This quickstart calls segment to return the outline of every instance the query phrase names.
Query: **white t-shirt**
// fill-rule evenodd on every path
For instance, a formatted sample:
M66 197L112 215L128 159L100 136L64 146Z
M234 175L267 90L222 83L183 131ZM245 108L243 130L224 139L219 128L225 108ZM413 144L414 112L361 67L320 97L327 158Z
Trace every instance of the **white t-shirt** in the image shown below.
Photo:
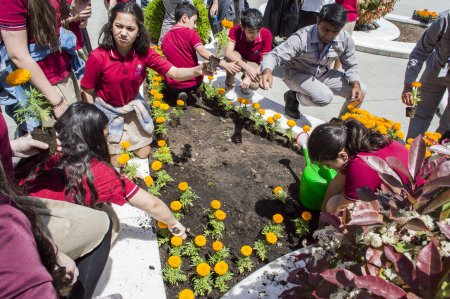
M301 10L305 11L316 12L320 12L321 8L325 5L335 3L335 0L304 0Z

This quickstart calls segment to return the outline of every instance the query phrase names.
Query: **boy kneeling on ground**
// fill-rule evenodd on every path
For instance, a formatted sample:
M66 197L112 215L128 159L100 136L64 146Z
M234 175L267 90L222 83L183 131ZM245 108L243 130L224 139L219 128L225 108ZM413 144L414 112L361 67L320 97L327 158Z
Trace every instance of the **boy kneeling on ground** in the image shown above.
M213 54L204 47L198 33L194 30L199 13L196 7L187 2L183 2L177 5L174 14L176 23L166 34L162 40L162 50L165 55L167 60L177 67L193 67L199 65L197 56L197 52L203 59L209 59ZM189 80L180 82L166 76L166 82L171 93L179 98L186 100L188 93L196 90L203 81L203 76L199 76ZM240 71L239 66L235 63L221 60L219 66L223 67L229 72L234 74Z
M260 70L259 69L264 56L272 50L272 33L267 29L262 27L263 23L262 13L256 9L248 9L242 13L241 24L234 27L230 30L229 35L230 41L227 46L225 54L227 61L234 62L243 70L242 79L240 86L244 95L249 96L252 94L252 90L258 89L258 83ZM226 80L227 98L233 100L236 96L234 90L235 78L234 74L227 72Z

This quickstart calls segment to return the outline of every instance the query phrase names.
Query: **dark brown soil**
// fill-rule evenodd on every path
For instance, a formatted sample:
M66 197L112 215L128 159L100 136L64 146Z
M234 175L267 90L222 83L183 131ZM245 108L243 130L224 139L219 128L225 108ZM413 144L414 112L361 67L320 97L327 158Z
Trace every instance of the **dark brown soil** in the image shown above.
M49 147L48 149L50 154L53 154L56 150L56 132L54 128L50 128L35 128L31 133L33 139L46 143L50 146Z
M426 28L422 26L407 24L399 22L394 21L390 21L399 28L400 32L400 36L396 40L396 41L403 42L408 42L415 43L419 40Z
M175 180L161 191L161 197L167 204L181 195L177 188L179 182L187 181L199 198L181 222L195 235L203 233L207 220L204 210L208 209L212 199L219 199L222 203L222 208L227 214L224 235L221 241L231 249L232 257L228 262L234 275L229 283L230 288L249 274L239 275L234 265L242 245L253 245L254 241L262 238L261 229L275 213L281 213L285 218L285 233L279 245L270 246L267 260L263 263L256 257L252 257L256 270L265 264L301 246L301 240L294 235L294 228L290 219L297 218L303 210L298 202L299 184L299 177L304 166L304 159L296 151L279 144L285 141L278 136L278 141L271 142L244 129L241 133L241 138L235 138L239 133L235 122L229 118L225 119L215 115L201 103L189 108L181 117L179 126L169 127L168 140L176 161L182 161L181 156L188 160L165 168ZM280 184L289 196L285 205L273 199L271 190ZM193 287L187 282L176 286L166 285L167 298L178 298L178 291ZM188 260L183 260L183 269L191 281L195 271ZM168 257L166 245L160 248L161 260L164 268ZM211 250L212 240L208 238L207 249L202 249L201 254L206 256ZM215 290L206 298L220 298L222 294ZM317 213L313 213L313 219L310 224L312 228L316 226ZM239 139L243 142L237 144L232 141Z

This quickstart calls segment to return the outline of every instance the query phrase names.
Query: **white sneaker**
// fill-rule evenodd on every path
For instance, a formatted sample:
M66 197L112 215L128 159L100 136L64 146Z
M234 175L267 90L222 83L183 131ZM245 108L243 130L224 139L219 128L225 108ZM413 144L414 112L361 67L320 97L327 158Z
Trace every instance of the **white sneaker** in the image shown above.
M236 91L235 93L234 89L235 88L231 89L225 94L225 97L229 100L234 100L232 101L236 100Z
M251 97L254 93L255 92L251 89L249 88L243 89L245 88L241 88L242 94L247 97Z

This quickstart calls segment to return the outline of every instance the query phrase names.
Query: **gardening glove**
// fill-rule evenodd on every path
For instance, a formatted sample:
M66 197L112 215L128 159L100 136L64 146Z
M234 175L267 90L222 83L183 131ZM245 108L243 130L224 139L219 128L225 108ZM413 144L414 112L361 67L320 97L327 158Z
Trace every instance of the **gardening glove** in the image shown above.
M48 144L45 143L34 139L32 138L31 134L26 134L28 135L23 136L11 141L11 148L15 157L25 158L30 157L38 153L39 153L39 149L45 150L48 149Z
M184 239L187 237L186 233L186 229L178 220L175 225L171 227L168 228L169 230L174 236L178 236Z

